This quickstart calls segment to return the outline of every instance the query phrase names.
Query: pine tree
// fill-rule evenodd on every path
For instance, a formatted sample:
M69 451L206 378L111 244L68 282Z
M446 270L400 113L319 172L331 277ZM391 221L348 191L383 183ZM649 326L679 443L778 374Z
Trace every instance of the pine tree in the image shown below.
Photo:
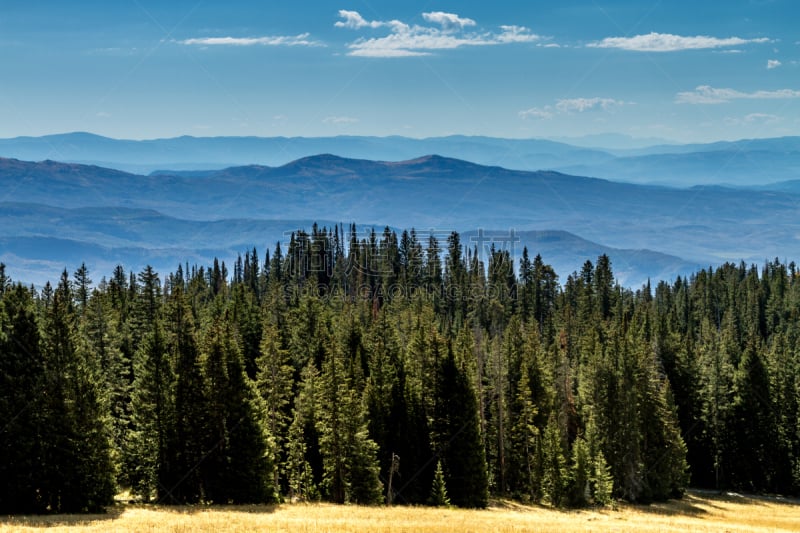
M592 491L592 495L595 503L603 506L610 505L613 500L613 479L610 470L602 453L598 451L592 462L592 475L591 479Z
M327 356L324 361L319 391L317 429L320 435L320 448L324 465L323 487L329 499L337 503L353 502L362 503L378 503L382 498L381 484L378 477L377 446L369 437L366 421L366 410L359 393L353 386L351 377L348 373L341 341L332 338Z
M315 423L316 413L317 390L319 379L319 372L311 363L303 370L298 393L294 401L294 410L293 419L289 429L286 452L285 473L287 479L290 500L317 500L320 496L318 488L322 478L322 459L319 447L319 438Z
M174 401L172 390L174 376L169 360L163 332L159 323L153 323L151 332L145 336L134 358L134 371L136 376L133 386L131 404L131 417L132 427L126 452L126 462L129 469L127 475L133 493L139 495L147 502L154 497L168 502L171 498L164 490L171 481L169 478L171 461L168 455L168 444L174 437L172 433L174 425Z
M286 485L278 477L284 473L288 453L287 448L290 444L287 435L292 419L290 408L293 396L294 372L289 352L282 347L277 328L265 322L263 330L260 353L256 363L257 369L257 387L265 406L265 418L267 429L274 441L276 452L276 459L279 465L275 470L274 486Z
M42 464L44 448L54 438L52 426L46 423L43 413L42 398L46 395L44 362L39 343L39 333L32 297L29 290L20 286L5 287L5 278L0 281L0 319L0 418L3 422L0 434L0 480L0 515L20 513L28 514L45 512L49 496L43 489L47 487L46 478L47 474ZM5 276L4 271L0 268L0 276Z
M583 438L577 438L573 444L572 449L572 458L568 482L569 488L568 500L570 505L579 507L584 506L588 503L591 496L591 489L590 485L591 475L591 459L588 445Z
M133 376L132 364L126 353L126 340L120 322L119 314L114 310L107 292L95 289L87 302L83 312L78 321L78 336L84 341L88 357L97 364L100 380L99 385L103 402L107 407L111 429L113 458L118 467L118 483L122 486L130 486L130 481L127 477L128 472L126 455L127 441L130 428L131 391ZM105 289L105 280L100 287Z
M751 338L747 343L734 376L734 394L731 417L731 427L734 440L730 463L731 472L730 477L735 487L751 491L764 490L775 490L774 482L777 476L775 469L776 446L778 435L774 420L774 410L770 402L771 394L769 381L755 338Z
M543 435L543 468L542 489L544 498L553 506L560 506L564 502L567 486L567 470L562 441L562 437L556 419L551 416Z
M450 500L447 494L446 483L441 460L439 460L435 470L429 501L430 505L438 507L445 507L450 506Z
M488 504L488 478L486 462L480 434L476 398L465 372L457 365L452 349L448 348L448 355L441 361L437 374L437 385L432 430L432 438L437 452L442 461L451 502L456 506L482 508Z
M276 497L272 451L268 446L269 434L262 425L264 414L264 407L253 382L247 377L239 348L235 341L235 335L227 320L223 317L216 320L210 325L204 348L203 361L207 403L209 407L208 420L212 438L207 454L201 466L204 494L209 501L220 503L262 503L275 501Z
M71 285L65 269L45 318L45 336L43 342L45 358L47 400L41 411L54 433L53 439L46 443L42 461L46 472L44 493L46 497L45 507L56 512L78 512L97 511L111 503L115 492L115 471L111 453L110 430L106 411L98 386L100 378L96 362L91 359L85 346L77 339Z
M167 470L163 480L164 495L159 498L165 503L199 503L203 498L201 466L210 446L210 431L207 423L209 410L205 394L204 379L195 336L194 322L191 310L181 288L175 287L170 297L165 324L168 334L168 348L176 377L174 388L174 423L167 446Z

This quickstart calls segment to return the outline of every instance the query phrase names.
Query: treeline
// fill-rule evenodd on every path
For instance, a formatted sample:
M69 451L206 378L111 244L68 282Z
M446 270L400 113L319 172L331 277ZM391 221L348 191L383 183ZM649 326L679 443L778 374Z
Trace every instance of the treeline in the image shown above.
M13 284L0 265L0 513L96 511L111 503L117 490L128 489L141 500L165 503L241 503L323 499L332 502L486 505L490 495L558 505L606 504L615 497L644 502L680 496L687 485L796 494L800 485L798 338L800 319L800 272L776 260L760 267L730 264L634 291L615 283L609 257L601 256L561 282L551 267L525 250L515 270L509 249L463 245L458 234L422 239L413 231L358 234L356 227L314 228L293 234L285 252L279 245L262 260L254 249L236 260L231 270L216 260L210 268L182 266L162 278L149 267L135 275L119 267L95 284L84 266L40 290Z

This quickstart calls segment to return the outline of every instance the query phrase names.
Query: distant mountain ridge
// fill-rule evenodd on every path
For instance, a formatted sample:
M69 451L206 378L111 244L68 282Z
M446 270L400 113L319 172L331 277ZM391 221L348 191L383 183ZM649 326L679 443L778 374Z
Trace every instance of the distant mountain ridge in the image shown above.
M722 184L738 186L757 186L800 178L800 137L726 141L704 144L668 144L631 148L620 148L620 135L592 136L585 139L574 139L576 143L607 140L617 147L604 148L578 146L546 139L511 139L460 135L419 139L399 136L380 137L358 136L316 137L182 137L145 140L119 140L82 132L35 137L0 138L0 156L35 161L49 159L98 165L140 174L167 170L198 171L250 165L277 167L307 157L328 153L351 159L394 161L406 161L424 154L435 154L485 165L522 170L555 170L570 174L593 176L618 181L686 187L699 184Z
M800 257L800 221L796 215L800 195L790 192L705 186L683 189L616 182L549 171L525 172L433 155L393 162L351 159L325 154L300 159L279 167L252 165L199 173L168 172L145 176L99 167L46 161L38 163L0 158L0 225L3 229L0 260L10 264L27 264L22 240L60 239L102 248L95 255L105 260L116 253L137 262L152 252L154 258L199 257L242 252L252 246L268 247L298 228L309 229L312 222L355 222L370 227L416 228L421 235L432 232L444 240L450 231L468 232L478 230L521 236L515 254L527 243L532 254L545 250L544 259L565 268L596 258L596 253L610 253L624 282L635 286L649 278L666 279L729 260L761 263L772 258L790 259ZM563 231L554 247L540 235L544 231ZM66 248L52 245L54 262Z

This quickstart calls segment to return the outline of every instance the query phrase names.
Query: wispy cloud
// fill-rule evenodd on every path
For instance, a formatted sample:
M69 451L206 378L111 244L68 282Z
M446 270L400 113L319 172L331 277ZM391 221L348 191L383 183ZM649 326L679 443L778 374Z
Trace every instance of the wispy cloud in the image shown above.
M668 52L698 49L712 49L756 43L765 43L771 41L766 38L746 39L738 37L719 38L710 36L684 36L652 32L648 34L625 37L608 37L600 41L590 43L586 46L593 48L611 48L642 52Z
M771 59L767 61L767 69L774 69L779 67L782 65L781 61L777 60L773 60Z
M251 37L215 37L193 38L178 41L180 44L194 46L254 46L258 45L265 46L305 46L309 47L320 46L324 46L321 42L311 39L309 33L304 33L293 36L273 36Z
M675 98L675 102L685 104L720 104L729 102L733 100L750 99L754 100L769 99L787 99L800 98L800 90L784 89L770 91L762 90L751 92L744 92L728 88L716 88L706 85L696 87L695 91L679 92Z
M463 18L455 14L438 11L439 12L433 12L423 13L423 19L429 22L439 24L446 28L462 28L468 26L476 26L476 22L472 19L468 18Z
M757 124L773 124L781 121L781 117L772 114L760 113L752 113L740 118L734 117L729 117L725 119L725 124L733 126L737 126Z
M593 98L586 98L558 99L554 105L549 105L539 108L532 108L518 112L519 116L524 119L536 119L543 120L550 119L558 115L580 113L591 111L609 111L627 104L625 101L609 98L591 97Z
M342 20L336 22L335 27L357 30L364 28L388 28L388 35L369 38L362 37L348 44L349 56L392 58L430 55L433 51L452 49L468 46L486 46L519 43L531 43L545 39L533 33L527 27L514 25L501 25L499 31L489 32L468 31L465 29L477 26L476 21L455 14L438 11L423 13L422 17L430 25L409 24L396 20L385 21L364 19L357 11L340 10L339 15Z
M595 109L609 110L615 107L624 105L623 101L607 98L592 97L594 98L585 98L563 99L558 100L555 107L562 112L568 113L589 111Z
M546 106L543 108L532 108L525 110L520 111L518 114L523 119L535 119L544 120L553 118L555 114L551 106Z
M373 28L378 28L386 25L390 23L379 21L367 21L357 11L339 10L338 15L345 20L335 22L334 26L336 27L352 29L358 29L366 27Z
M328 116L322 120L323 123L328 124L340 125L353 124L359 122L359 119L353 117L345 116Z

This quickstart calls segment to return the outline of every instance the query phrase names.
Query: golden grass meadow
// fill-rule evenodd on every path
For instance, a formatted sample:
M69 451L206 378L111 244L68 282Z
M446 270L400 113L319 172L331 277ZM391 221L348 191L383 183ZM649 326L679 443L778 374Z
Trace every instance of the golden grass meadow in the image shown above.
M604 532L608 531L665 532L689 531L696 532L800 532L800 500L691 491L681 500L649 505L619 504L613 509L563 511L539 506L527 506L505 501L495 501L487 510L468 510L416 507L340 506L329 504L287 504L270 506L182 507L119 504L104 515L65 515L0 517L0 532L29 532L45 530L55 532L241 532L245 531L296 532L497 532Z

